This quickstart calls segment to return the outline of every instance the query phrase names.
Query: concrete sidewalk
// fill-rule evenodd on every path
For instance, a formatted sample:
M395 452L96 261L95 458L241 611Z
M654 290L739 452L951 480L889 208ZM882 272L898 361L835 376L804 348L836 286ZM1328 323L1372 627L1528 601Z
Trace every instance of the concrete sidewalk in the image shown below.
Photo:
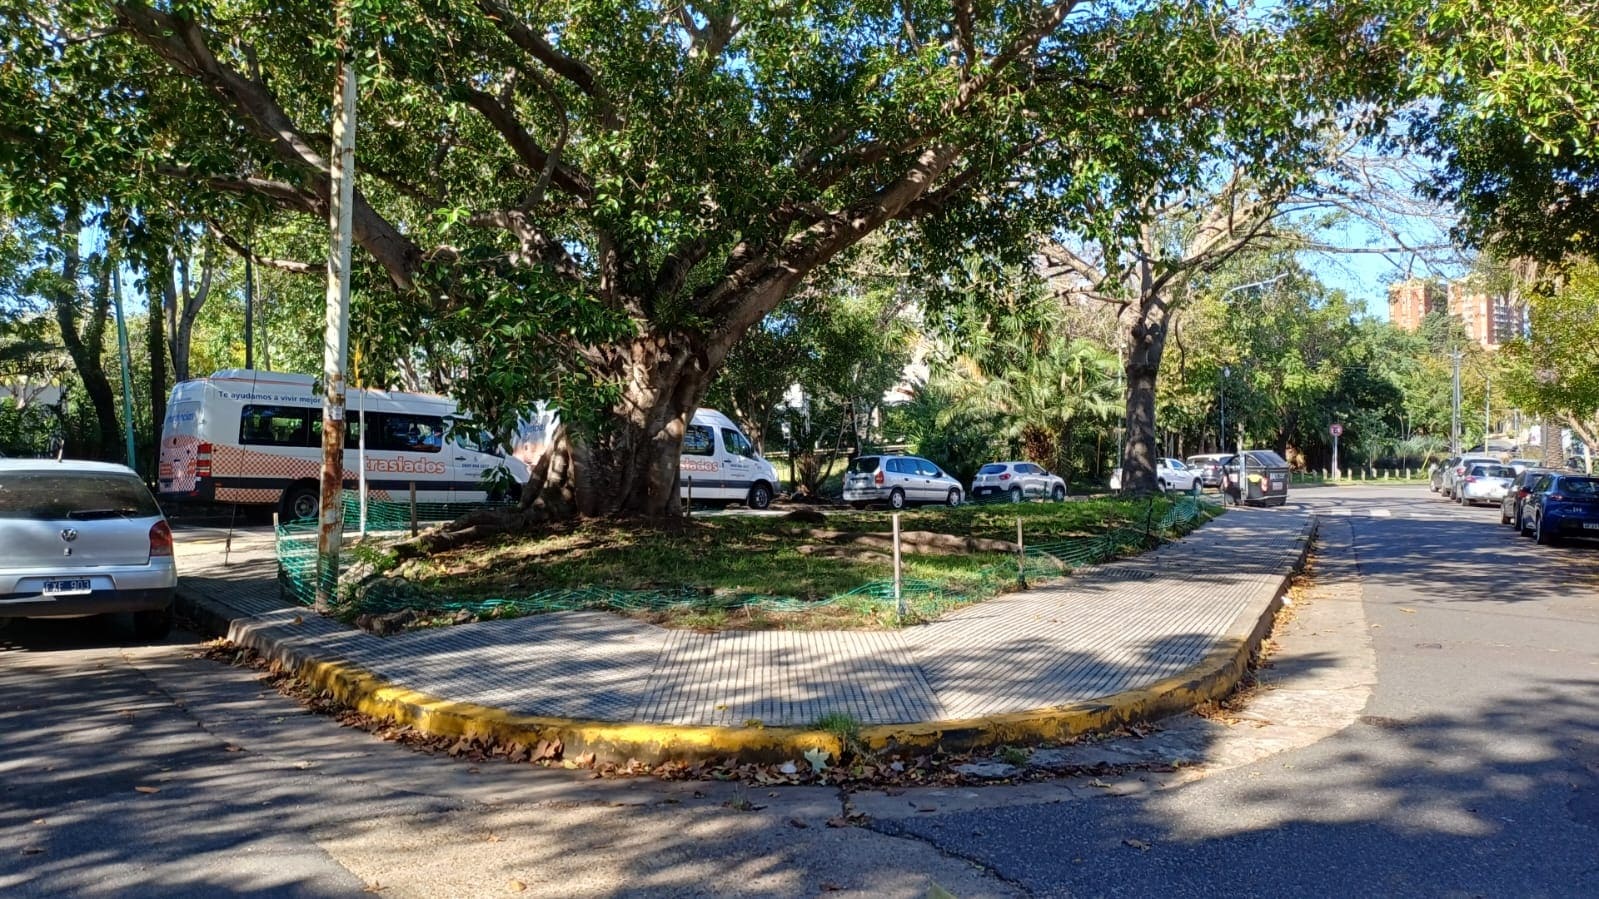
M1245 509L1230 512L1182 539L1133 559L1081 570L1057 585L1014 593L956 611L931 624L890 631L737 631L710 633L666 629L604 612L563 612L376 637L279 601L270 541L236 548L224 567L220 543L180 544L181 600L201 625L279 661L354 705L440 734L480 733L506 739L562 739L567 747L625 760L736 754L792 757L805 746L838 749L836 735L817 734L811 725L832 712L861 724L860 738L877 747L936 743L960 747L1060 737L1181 710L1231 690L1266 628L1288 578L1304 556L1314 524L1306 513Z

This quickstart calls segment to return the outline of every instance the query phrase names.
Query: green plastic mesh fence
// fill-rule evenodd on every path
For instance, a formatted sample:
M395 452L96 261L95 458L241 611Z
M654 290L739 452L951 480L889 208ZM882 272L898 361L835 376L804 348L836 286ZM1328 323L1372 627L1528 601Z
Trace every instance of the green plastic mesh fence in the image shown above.
M357 601L345 601L339 611L349 614L380 614L410 608L451 612L466 610L479 615L513 616L570 610L659 611L686 609L703 612L755 609L774 612L793 612L833 605L887 611L897 610L893 580L877 580L822 600L754 594L719 594L693 588L638 590L593 586L546 589L515 597L461 598L426 592L417 586L390 579L368 587ZM1145 522L1085 538L1026 546L1020 558L988 566L961 584L902 578L900 593L908 618L929 619L952 607L977 601L1013 589L1019 581L1038 584L1063 577L1070 570L1107 561L1154 545L1200 515L1214 501L1186 493L1156 519L1152 502ZM315 599L317 579L317 523L312 519L281 525L276 532L280 582L284 597L309 606ZM410 509L407 503L371 503L368 509L368 534L409 536ZM418 521L448 521L485 505L419 504ZM361 550L340 554L345 568L361 562ZM357 513L351 497L345 497L346 522L355 521Z

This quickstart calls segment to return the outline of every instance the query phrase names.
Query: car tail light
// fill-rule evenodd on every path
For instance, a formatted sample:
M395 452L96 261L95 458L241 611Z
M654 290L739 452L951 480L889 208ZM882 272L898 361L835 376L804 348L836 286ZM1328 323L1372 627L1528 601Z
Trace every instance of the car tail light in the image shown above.
M208 442L203 442L197 445L197 453L195 467L196 476L202 478L208 478L212 476L211 463L212 444Z
M881 487L885 482L884 473L880 468L874 475L874 484Z
M160 520L150 527L149 534L149 553L150 557L173 556L173 536L168 523L164 520Z
M999 481L1005 481L1010 479L1011 475L1008 473L1003 473L999 475Z
M1567 497L1559 493L1549 493L1545 499L1549 502L1563 502L1567 500Z

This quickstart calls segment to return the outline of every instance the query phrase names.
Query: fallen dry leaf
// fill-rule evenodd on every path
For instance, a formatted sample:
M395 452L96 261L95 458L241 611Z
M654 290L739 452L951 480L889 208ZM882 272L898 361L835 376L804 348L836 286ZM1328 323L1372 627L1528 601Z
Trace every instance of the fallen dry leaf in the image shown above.
M154 794L160 792L161 788L153 786L139 785L133 788L138 792L146 794Z
M526 891L527 885L520 880L512 879L508 884L510 891L519 893Z
M242 747L232 744L226 744L223 748L225 752L239 752L244 751Z
M387 889L386 885L382 885L379 883L375 882L364 887L363 892L366 893L378 893Z
M36 846L25 846L22 850L22 854L27 855L41 854L46 851L44 848Z
M490 833L486 838L486 842L502 842L503 840L501 837L494 833Z
M1132 838L1127 838L1123 840L1123 844L1129 847L1137 849L1141 851L1146 851L1150 849L1150 844L1144 841Z
M40 818L41 819L36 819L31 822L33 825L40 826L46 825L46 819Z
M1416 611L1414 609L1406 608L1400 608L1399 611L1403 613L1410 614L1416 614Z

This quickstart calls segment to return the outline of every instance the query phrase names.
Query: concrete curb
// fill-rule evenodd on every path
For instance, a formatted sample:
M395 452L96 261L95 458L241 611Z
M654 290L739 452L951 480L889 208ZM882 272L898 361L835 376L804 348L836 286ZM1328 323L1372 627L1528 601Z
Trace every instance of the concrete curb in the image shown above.
M561 740L567 758L593 752L597 760L619 762L738 758L744 761L795 761L806 751L821 750L838 760L844 747L842 735L810 728L690 726L616 722L522 715L487 706L439 698L388 683L371 672L346 662L320 660L273 632L281 626L232 615L227 607L190 592L180 584L177 601L180 613L213 636L223 636L277 664L307 684L368 716L389 720L437 737L477 737L532 746L541 741ZM1223 697L1234 690L1270 629L1292 575L1302 568L1319 520L1313 514L1297 539L1299 550L1262 613L1244 612L1199 664L1149 686L1083 703L975 719L863 727L853 738L874 751L941 748L958 751L1001 745L1056 741L1165 717Z

